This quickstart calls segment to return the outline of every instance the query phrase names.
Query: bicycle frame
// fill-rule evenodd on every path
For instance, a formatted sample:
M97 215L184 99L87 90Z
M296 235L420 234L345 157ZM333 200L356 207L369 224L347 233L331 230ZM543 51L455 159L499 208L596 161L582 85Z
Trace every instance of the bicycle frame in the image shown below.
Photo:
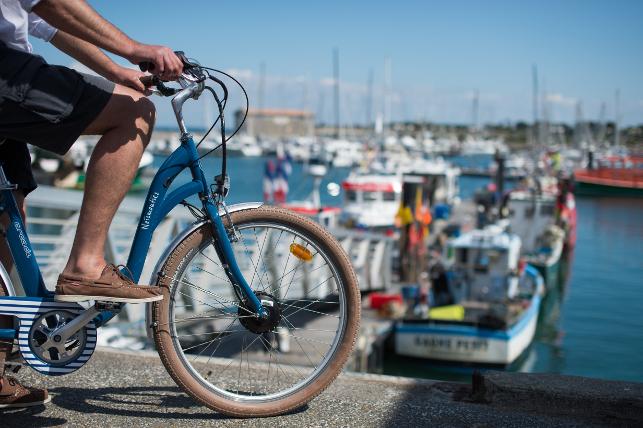
M212 226L215 249L232 284L258 316L263 315L264 311L260 302L245 279L235 259L228 232L219 214L219 210L199 161L198 153L192 136L186 132L181 118L179 124L182 131L181 144L164 162L153 179L147 194L126 266L134 282L138 282L147 256L154 230L169 212L187 198L197 195L202 204L203 211ZM10 224L6 232L6 239L16 266L26 297L8 297L15 299L53 300L53 293L46 289L39 266L36 259L12 191L16 187L9 183L0 166L0 189L3 197L0 210L8 212ZM91 307L78 317L87 322L93 319L97 328L103 325L116 315L109 311L99 311ZM186 169L190 169L192 180L169 192L173 179ZM9 331L1 331L0 336L8 339ZM9 296L15 296L15 290L9 289ZM4 277L6 273L3 268L1 273Z

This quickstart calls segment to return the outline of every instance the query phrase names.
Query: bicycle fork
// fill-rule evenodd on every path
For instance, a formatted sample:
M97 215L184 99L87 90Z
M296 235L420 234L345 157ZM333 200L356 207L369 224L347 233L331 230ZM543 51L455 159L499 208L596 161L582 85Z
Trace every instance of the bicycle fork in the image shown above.
M222 263L222 266L235 291L239 298L244 297L250 308L257 316L263 317L268 314L246 280L239 267L234 254L228 232L211 198L204 202L204 209L211 222L215 239L213 245ZM235 227L231 223L230 227Z

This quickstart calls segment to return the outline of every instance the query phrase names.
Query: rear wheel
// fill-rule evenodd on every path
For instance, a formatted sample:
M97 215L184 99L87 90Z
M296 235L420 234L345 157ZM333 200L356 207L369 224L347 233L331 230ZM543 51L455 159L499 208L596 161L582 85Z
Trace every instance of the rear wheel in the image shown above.
M281 414L301 406L325 389L340 372L352 349L359 325L360 299L356 278L347 256L337 241L320 225L289 211L272 206L231 213L232 220L239 232L239 238L233 245L236 259L246 279L268 313L264 319L257 319L227 278L214 249L211 224L205 224L186 237L169 256L160 273L160 284L166 286L164 301L154 303L155 341L162 360L172 377L183 390L200 402L213 409L234 416L267 416Z

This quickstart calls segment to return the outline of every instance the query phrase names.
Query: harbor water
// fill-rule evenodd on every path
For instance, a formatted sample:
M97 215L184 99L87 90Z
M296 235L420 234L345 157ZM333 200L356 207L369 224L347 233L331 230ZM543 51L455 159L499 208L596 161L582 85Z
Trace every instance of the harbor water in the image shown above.
M577 242L575 251L568 257L558 293L550 293L543 303L535 341L519 361L509 369L530 372L547 372L594 377L614 380L643 381L643 224L643 201L634 199L582 198L577 199L578 212ZM228 159L231 188L228 203L261 200L263 171L266 158L252 158L234 157ZM471 371L436 370L422 361L408 361L387 355L383 371L387 374L450 380L464 380L469 378ZM290 185L289 200L302 200L310 193L313 185L312 180L305 176L302 165L296 163L289 181ZM335 168L329 170L321 185L322 204L342 206L342 194L333 197L325 190L328 183L340 183L350 172L350 168ZM488 178L460 177L460 192L463 199L470 198L475 190L489 182ZM205 172L214 176L220 172L220 158L206 158L203 163ZM452 159L457 163L471 162L470 159ZM484 165L490 159L478 159L473 161ZM159 166L163 159L157 158L154 165ZM189 179L185 176L176 180L181 181Z

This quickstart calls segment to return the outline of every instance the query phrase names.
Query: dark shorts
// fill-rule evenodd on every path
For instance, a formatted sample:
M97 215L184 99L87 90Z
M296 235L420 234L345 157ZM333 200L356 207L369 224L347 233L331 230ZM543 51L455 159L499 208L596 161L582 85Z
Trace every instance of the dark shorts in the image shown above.
M101 77L79 73L66 67L42 64L32 79L22 101L18 102L0 96L0 141L5 140L0 146L0 161L10 182L17 185L26 195L37 187L31 169L31 159L27 147L27 143L63 156L82 133L102 111L111 97L115 84Z

